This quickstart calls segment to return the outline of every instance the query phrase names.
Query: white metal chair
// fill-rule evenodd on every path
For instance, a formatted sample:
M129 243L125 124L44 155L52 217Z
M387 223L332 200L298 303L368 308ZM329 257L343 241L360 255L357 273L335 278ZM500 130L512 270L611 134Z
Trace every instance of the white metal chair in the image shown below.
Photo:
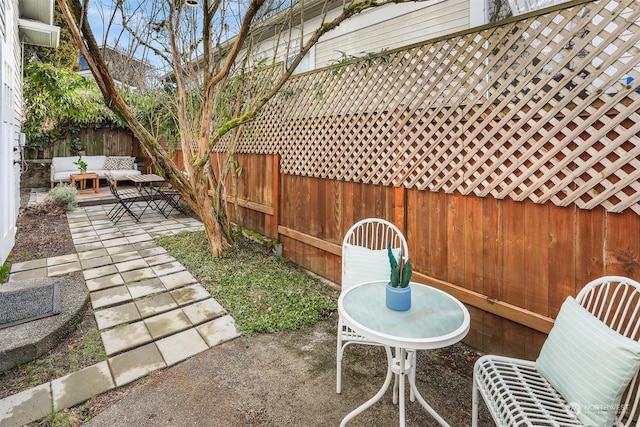
M355 223L347 232L343 240L342 249L342 292L357 284L377 280L389 280L390 274L387 247L390 244L395 253L406 261L409 257L406 240L399 229L393 224L385 220L376 218L368 218ZM336 389L337 393L341 393L341 381L342 359L345 348L350 344L381 345L358 334L344 324L340 317L338 321L337 346L337 374ZM415 351L409 352L408 357L413 357L415 367ZM397 397L397 382L394 388L394 402ZM415 370L411 373L415 377Z
M609 410L608 419L616 426L638 425L640 392L637 367L616 372L613 365L618 365L618 353L612 355L603 342L611 340L623 340L627 346L635 346L633 352L626 348L625 352L640 360L640 346L637 342L640 336L640 283L624 277L608 276L591 281L579 293L568 310L563 306L554 326L536 362L500 356L486 355L477 360L474 369L472 403L472 427L478 427L478 392L482 396L496 424L501 427L512 426L573 426L594 425L584 420L584 411ZM619 393L625 390L618 404L602 405L593 400L582 403L563 384L558 388L557 377L539 373L545 366L541 360L550 340L555 340L546 350L546 364L562 371L560 376L573 378L575 365L583 364L585 368L583 378L578 378L589 385L576 388L580 394L587 388L593 387L600 394L616 376L620 372L627 377L615 386ZM582 312L587 325L575 333L570 330L581 326L562 311ZM567 358L563 350L566 346L576 348L581 335L586 337L582 351L573 352L579 356ZM567 368L549 363L549 354L567 360ZM571 395L568 403L563 394ZM593 323L594 319L591 315L600 320ZM556 379L556 388L551 384ZM579 365L575 370L580 373Z

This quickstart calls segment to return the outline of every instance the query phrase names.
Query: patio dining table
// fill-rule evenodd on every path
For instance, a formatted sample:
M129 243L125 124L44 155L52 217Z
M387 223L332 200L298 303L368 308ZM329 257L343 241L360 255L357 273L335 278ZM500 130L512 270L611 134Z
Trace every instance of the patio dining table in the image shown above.
M443 426L448 426L447 422L428 404L418 391L411 372L415 358L406 356L408 351L442 348L456 343L463 339L469 331L470 323L469 312L461 302L445 292L429 286L411 282L412 304L408 311L394 311L386 307L385 300L387 280L361 283L343 292L338 301L338 309L346 324L358 333L374 341L385 345L388 362L387 374L383 386L377 394L347 415L340 425L345 426L349 421L381 399L386 392L394 375L399 383L399 426L405 426L405 376L408 377L410 389L423 407ZM395 348L395 358L390 349ZM393 403L397 403L395 394Z
M126 178L134 183L147 203L147 205L143 211L148 207L154 209L153 203L158 211L161 211L159 206L155 200L155 192L154 185L161 184L165 182L164 178L156 174L142 174L138 175L130 175Z

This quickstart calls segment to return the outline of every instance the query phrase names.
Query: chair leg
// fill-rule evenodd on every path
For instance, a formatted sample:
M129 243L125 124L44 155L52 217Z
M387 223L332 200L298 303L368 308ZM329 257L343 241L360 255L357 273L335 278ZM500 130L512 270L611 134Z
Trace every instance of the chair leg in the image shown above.
M343 351L341 336L342 326L340 321L338 327L337 341L336 364L336 393L339 394L341 393L341 370Z
M478 404L479 406L478 397L478 391L475 376L472 380L473 383L472 388L472 427L477 427L478 421L478 409L479 411Z

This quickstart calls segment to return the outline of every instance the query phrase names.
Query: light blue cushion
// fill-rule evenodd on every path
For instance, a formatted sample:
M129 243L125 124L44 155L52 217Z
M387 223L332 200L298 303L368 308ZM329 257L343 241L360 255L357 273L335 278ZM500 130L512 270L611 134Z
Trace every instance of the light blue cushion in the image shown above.
M343 267L342 288L346 289L360 283L377 280L390 280L390 267L387 249L381 250L372 250L358 245L345 244L343 248L342 259ZM392 252L396 258L396 261L400 259L401 248L392 248Z
M569 296L564 303L536 362L536 368L575 410L580 421L587 426L611 426L618 411L622 394L640 366L640 343L615 332L585 309Z

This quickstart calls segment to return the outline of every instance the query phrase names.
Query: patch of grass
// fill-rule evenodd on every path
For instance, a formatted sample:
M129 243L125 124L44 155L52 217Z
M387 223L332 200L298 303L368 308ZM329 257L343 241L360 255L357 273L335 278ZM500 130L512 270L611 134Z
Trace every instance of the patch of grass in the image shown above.
M11 258L11 255L9 255L6 260L4 264L0 266L0 284L5 282L8 278L10 271L11 266L10 262Z
M311 276L295 264L272 254L265 247L252 242L244 242L237 244L221 258L212 257L204 232L185 232L174 236L157 238L155 242L162 246L188 269L220 304L233 316L237 324L245 335L252 335L258 333L271 333L289 329L295 329L310 325L322 319L337 309L338 292L324 284L317 278Z
M82 421L78 415L66 409L65 410L56 412L57 411L52 411L49 415L35 425L38 427L78 427L82 425Z

